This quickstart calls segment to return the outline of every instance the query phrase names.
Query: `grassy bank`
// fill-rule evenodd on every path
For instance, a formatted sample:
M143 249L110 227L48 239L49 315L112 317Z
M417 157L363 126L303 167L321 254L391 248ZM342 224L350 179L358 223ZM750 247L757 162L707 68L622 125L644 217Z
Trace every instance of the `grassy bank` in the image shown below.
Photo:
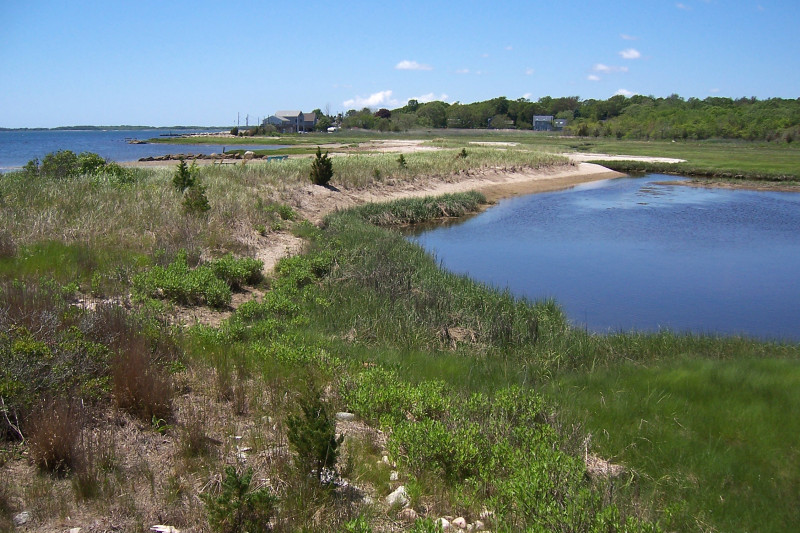
M571 328L555 301L531 302L442 270L435 260L394 230L392 226L472 212L482 200L473 194L401 201L333 213L320 228L301 221L291 203L308 179L309 160L192 169L212 207L204 214L187 213L170 171L139 171L121 183L97 175L32 182L18 174L0 177L0 394L5 409L0 422L0 530L11 530L11 516L29 510L33 529L52 530L92 523L143 532L157 522L195 531L220 531L228 518L269 526L276 531L433 531L436 518L460 516L498 531L780 530L797 521L798 456L795 444L799 346L673 333L596 335ZM334 186L358 188L496 168L529 168L563 160L522 150L500 152L468 145L431 154L375 155L334 160ZM280 261L272 278L260 282L250 258L248 246L288 230L306 238L306 254ZM593 453L625 466L625 474L611 478L587 467L584 459ZM403 484L416 520L383 499ZM204 317L205 325L175 326L175 315ZM353 412L355 420L333 422L337 411Z

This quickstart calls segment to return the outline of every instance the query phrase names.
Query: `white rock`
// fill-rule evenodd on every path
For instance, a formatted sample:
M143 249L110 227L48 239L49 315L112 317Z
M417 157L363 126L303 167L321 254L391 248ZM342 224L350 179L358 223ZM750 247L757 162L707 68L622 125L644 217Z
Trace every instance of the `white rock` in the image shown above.
M455 518L452 522L452 525L459 529L466 529L467 525L467 524L466 520L462 517L457 517L459 518Z
M14 516L12 520L15 526L19 527L26 524L30 521L30 513L26 511L23 511Z
M481 531L485 530L485 525L483 521L479 520L476 520L473 525L475 531Z
M404 507L409 504L409 499L404 486L401 486L396 489L390 495L386 497L385 501L389 506L400 505Z
M355 415L353 413L345 412L337 412L335 415L336 419L342 421L351 421L355 419Z
M397 471L392 471L390 474L390 481L396 481L399 479L399 475Z
M83 528L78 527L74 527L69 529L69 533L80 533L82 529Z
M180 533L180 530L172 526L166 525L155 525L151 526L150 530L159 533Z
M439 518L436 523L440 527L443 532L450 531L452 530L452 526L450 522L445 518Z

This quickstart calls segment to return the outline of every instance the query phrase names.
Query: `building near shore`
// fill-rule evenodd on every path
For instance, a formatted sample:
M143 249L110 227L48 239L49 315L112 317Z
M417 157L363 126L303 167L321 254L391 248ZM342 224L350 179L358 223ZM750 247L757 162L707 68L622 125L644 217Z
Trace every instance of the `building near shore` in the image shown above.
M284 110L278 111L273 115L268 117L261 124L265 126L270 125L274 126L282 133L293 133L313 131L317 123L316 113L310 112L305 113L298 110Z

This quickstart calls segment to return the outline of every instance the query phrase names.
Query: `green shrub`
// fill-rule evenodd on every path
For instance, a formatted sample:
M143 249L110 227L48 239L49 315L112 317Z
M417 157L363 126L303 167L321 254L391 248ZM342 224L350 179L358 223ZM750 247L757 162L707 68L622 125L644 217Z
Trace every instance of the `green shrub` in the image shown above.
M40 174L47 178L58 179L71 178L79 173L80 167L78 156L73 152L69 150L61 150L54 153L49 153L43 158L40 169Z
M136 275L133 279L133 287L138 294L152 298L164 298L178 303L190 305L206 304L212 307L224 307L229 305L232 297L231 290L227 283L215 275L211 267L203 264L194 269L189 268L187 260L187 254L186 250L181 250L173 263L166 267L154 266L149 270Z
M210 204L206 195L206 188L199 184L194 184L185 190L182 202L182 206L184 213L194 216L204 216L211 208Z
M230 253L218 259L207 263L216 277L226 282L231 289L236 290L247 284L252 285L260 282L263 278L263 262L253 258L245 258L237 259Z
M221 491L216 497L208 493L201 494L201 498L206 505L209 524L213 531L221 533L237 533L241 532L254 533L266 532L272 529L270 521L274 513L277 500L267 488L252 490L251 485L253 473L251 468L240 475L233 466L228 466L225 470L225 478L222 482Z
M327 185L333 176L332 162L327 152L323 155L319 146L317 149L316 156L312 163L310 177L313 184L323 186Z
M196 184L196 178L193 171L187 165L184 159L180 159L172 180L173 186L178 190L182 192Z
M84 175L93 175L104 170L107 164L106 160L97 154L90 152L83 152L77 157L77 162L79 167L78 172Z
M312 385L298 400L300 412L289 415L287 422L289 443L296 453L296 464L303 473L315 472L318 480L322 481L324 469L331 470L335 467L338 455L338 449L345 436L335 437L335 420L329 406L322 401L320 392Z

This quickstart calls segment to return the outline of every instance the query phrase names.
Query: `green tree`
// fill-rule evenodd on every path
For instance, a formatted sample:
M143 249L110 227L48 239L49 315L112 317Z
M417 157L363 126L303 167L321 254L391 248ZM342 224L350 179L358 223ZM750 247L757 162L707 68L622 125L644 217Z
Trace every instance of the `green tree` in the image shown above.
M290 415L287 420L288 430L288 439L297 456L297 466L306 473L314 471L318 480L322 481L323 469L333 469L337 461L338 449L345 436L335 437L335 420L328 405L321 400L321 393L312 385L308 391L299 401L300 413Z
M257 490L251 490L251 484L253 473L251 468L240 475L231 465L225 468L225 475L219 495L213 496L207 493L200 495L206 505L209 524L213 531L221 533L237 533L241 532L254 533L266 532L271 530L270 521L274 512L277 499L265 488Z
M182 192L195 184L195 179L194 172L187 165L184 159L181 158L172 180L172 182L176 189Z
M323 155L319 146L317 147L316 157L312 163L310 177L312 183L323 186L327 185L333 176L332 162L328 155L328 151Z

